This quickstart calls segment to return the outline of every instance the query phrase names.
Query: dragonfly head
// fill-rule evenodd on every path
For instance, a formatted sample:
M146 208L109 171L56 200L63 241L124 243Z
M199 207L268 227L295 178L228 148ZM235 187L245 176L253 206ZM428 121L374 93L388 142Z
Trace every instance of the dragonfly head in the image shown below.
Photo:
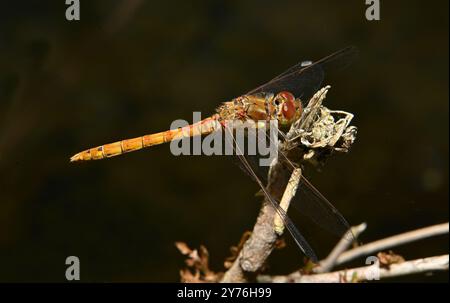
M302 105L300 100L295 98L291 93L286 91L282 91L275 96L273 100L273 103L276 109L277 116L279 123L283 126L289 126L301 116L302 112Z

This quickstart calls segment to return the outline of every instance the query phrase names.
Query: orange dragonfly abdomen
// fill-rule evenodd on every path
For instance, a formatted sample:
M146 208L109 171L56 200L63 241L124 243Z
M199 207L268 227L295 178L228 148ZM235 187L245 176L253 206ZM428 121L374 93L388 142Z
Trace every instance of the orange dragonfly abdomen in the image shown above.
M138 150L144 148L169 142L173 140L187 137L191 137L208 134L220 128L219 116L217 114L198 122L185 127L166 131L148 135L146 135L135 138L123 140L108 144L103 145L85 150L76 154L70 158L71 162L79 161L96 160L107 158Z

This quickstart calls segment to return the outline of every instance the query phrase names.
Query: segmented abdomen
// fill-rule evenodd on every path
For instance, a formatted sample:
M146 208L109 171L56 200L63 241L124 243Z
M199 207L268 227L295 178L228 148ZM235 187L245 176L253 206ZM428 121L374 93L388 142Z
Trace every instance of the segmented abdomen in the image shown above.
M190 137L208 134L220 128L219 115L216 114L199 122L193 124L182 128L171 130L120 141L91 148L76 154L70 158L71 162L77 161L96 160L107 158L142 149L148 147L168 142L185 137Z

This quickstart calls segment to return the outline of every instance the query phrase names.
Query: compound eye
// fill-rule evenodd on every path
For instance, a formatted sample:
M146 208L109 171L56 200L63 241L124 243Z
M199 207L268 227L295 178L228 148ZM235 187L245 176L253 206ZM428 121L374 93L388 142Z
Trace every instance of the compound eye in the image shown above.
M283 91L281 92L277 95L286 101L289 101L293 103L295 99L295 98L291 93L286 91Z
M283 103L282 112L284 117L289 120L290 119L294 117L296 110L295 105L293 101L287 101Z
M293 117L294 117L296 111L295 104L295 97L289 92L285 91L278 93L278 97L284 101L282 105L282 113L285 118L289 120Z

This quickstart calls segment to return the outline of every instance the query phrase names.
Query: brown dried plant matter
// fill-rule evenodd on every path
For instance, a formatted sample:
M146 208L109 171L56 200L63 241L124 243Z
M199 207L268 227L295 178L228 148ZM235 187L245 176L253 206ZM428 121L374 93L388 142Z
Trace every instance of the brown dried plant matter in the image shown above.
M209 269L209 253L205 246L201 245L198 249L191 249L186 243L182 242L175 242L175 245L182 254L186 256L185 264L187 265L187 268L181 269L180 272L180 278L181 282L186 283L196 283L215 282L219 281L223 273L216 273Z

